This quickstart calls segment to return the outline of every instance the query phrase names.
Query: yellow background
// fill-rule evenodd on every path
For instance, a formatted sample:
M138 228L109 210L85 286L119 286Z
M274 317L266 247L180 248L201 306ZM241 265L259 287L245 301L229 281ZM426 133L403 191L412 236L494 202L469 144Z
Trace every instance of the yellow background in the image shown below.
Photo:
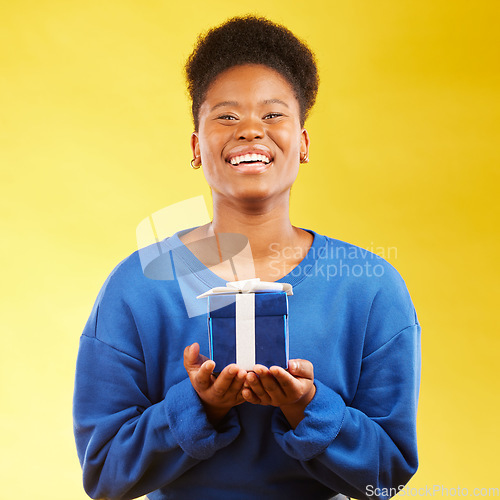
M0 305L1 345L0 444L1 498L78 500L85 498L72 433L71 410L74 369L79 336L101 285L115 264L136 249L135 230L141 220L165 206L202 194L209 199L202 172L189 168L191 120L181 69L198 33L234 15L255 12L283 23L310 44L319 59L321 83L317 104L307 124L311 137L310 163L304 166L292 194L292 222L370 249L397 247L389 259L405 278L422 324L423 371L418 424L421 466L409 486L441 485L448 488L499 487L499 378L496 364L499 352L497 244L499 168L500 1L391 0L227 1L93 0L1 0L0 33L1 298Z

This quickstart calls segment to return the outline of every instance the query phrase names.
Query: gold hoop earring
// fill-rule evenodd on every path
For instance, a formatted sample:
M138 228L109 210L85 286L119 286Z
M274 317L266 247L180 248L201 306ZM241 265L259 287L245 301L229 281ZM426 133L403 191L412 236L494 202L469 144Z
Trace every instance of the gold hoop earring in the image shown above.
M309 158L307 154L305 153L303 157L300 160L301 163L307 163L309 162Z
M190 163L192 169L199 169L201 166L201 164L197 166L193 165L193 163L198 157L197 158L193 158Z

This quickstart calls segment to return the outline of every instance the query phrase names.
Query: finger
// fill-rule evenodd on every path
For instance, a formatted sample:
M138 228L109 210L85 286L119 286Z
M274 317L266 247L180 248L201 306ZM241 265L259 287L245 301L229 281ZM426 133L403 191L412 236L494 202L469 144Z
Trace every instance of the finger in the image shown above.
M253 371L247 374L245 383L245 387L249 389L259 400L259 402L265 399L269 399L269 395L266 392L262 385L258 376Z
M278 397L284 394L283 390L282 390L280 385L269 369L261 365L255 365L255 372L258 375L260 383L267 394L272 398ZM256 394L260 397L258 393Z
M239 368L238 367L238 371L231 384L227 390L226 395L231 398L235 398L238 404L245 401L242 394L243 387L245 383L247 374L246 370Z
M212 376L215 365L214 361L210 360L206 360L201 366L194 376L195 383L199 389L203 390L208 388L212 383Z
M246 380L247 373L244 369L238 368L238 370L231 384L227 390L228 395L235 395L241 391Z
M239 368L236 364L232 364L225 367L219 375L214 383L213 388L214 392L218 395L221 396L225 394L231 386L235 378L239 372ZM241 385L243 385L244 376L242 380L240 377Z
M274 366L270 368L270 372L274 377L284 394L288 395L296 390L300 390L301 382L296 378L288 372L280 367Z
M260 404L260 400L250 388L246 387L245 389L244 387L241 393L244 400L250 403L255 404Z
M294 359L289 361L288 365L289 373L296 377L302 378L306 378L312 380L314 379L314 370L313 365L310 361L302 359Z

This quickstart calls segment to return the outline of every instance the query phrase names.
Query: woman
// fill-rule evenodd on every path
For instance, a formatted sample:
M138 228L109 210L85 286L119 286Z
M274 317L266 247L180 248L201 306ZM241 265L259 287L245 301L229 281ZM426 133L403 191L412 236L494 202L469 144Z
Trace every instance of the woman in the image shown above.
M212 223L179 233L162 241L162 250L171 260L175 273L171 281L150 280L143 273L138 252L122 262L105 282L82 336L77 366L74 407L76 441L84 475L84 486L91 497L132 498L145 494L151 499L176 498L298 498L331 498L338 493L358 498L393 496L417 470L415 423L419 376L419 324L402 278L387 262L352 245L292 226L289 219L289 195L300 165L308 161L309 135L302 125L316 97L318 82L313 54L286 29L259 17L233 18L200 39L186 66L195 127L191 140L193 169L201 166L212 192L214 212ZM295 290L289 306L290 358L288 368L256 366L249 372L232 363L214 377L214 362L201 355L208 352L205 314L187 313L186 298L238 279L253 278L292 284ZM224 264L212 243L222 234L244 235L251 251L251 259L242 252Z

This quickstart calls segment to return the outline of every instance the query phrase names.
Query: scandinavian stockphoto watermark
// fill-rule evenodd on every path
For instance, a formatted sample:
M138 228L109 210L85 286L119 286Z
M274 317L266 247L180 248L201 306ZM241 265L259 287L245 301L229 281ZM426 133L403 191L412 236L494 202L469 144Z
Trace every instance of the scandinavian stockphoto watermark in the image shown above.
M300 262L306 257L310 263L293 268L288 274L293 277L297 277L303 274L307 276L314 275L330 280L339 277L381 277L385 271L384 260L397 259L397 247L390 247L374 246L373 241L368 249L359 247L334 240L329 240L328 244L318 247L314 246L307 250L301 247L280 247L278 243L272 243L269 247L269 254L271 258L270 269L274 278L278 279L287 274L287 270L290 260Z
M397 247L391 246L392 247L374 246L373 241L367 248L363 248L347 244L343 242L333 240L327 247L321 247L318 251L313 247L305 251L302 247L293 247L289 246L281 248L278 243L273 243L269 245L270 257L275 259L280 258L292 258L299 259L304 258L307 254L311 254L314 258L316 251L319 257L327 257L338 260L345 259L361 259L381 257L388 260L393 259L397 259Z
M407 485L402 485L396 488L382 488L371 485L367 485L365 489L366 495L370 497L381 497L388 498L398 494L401 496L414 497L439 496L444 497L465 497L469 496L480 497L496 497L500 496L500 489L497 487L479 487L469 488L457 486L451 487L438 484L428 485L420 487L410 487Z

